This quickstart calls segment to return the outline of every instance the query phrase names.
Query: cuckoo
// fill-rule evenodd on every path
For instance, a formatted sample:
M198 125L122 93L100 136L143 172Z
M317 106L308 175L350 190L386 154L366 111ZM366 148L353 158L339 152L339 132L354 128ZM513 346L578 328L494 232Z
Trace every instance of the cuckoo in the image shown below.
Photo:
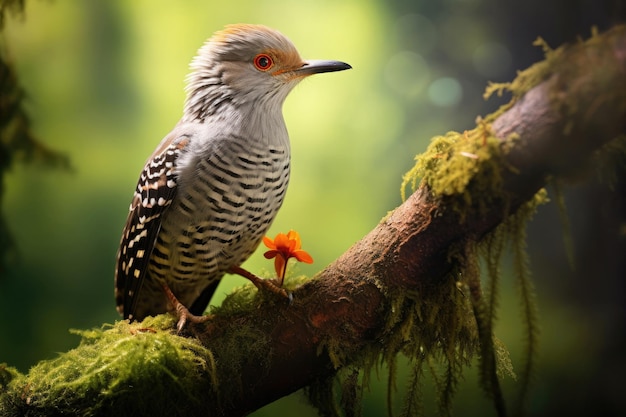
M222 277L227 273L241 274L258 286L287 296L285 291L269 280L262 280L239 266L255 251L273 221L284 200L290 174L290 143L282 112L283 101L296 84L309 75L350 69L350 65L339 61L303 60L292 43L279 32L261 25L238 24L229 26L213 35L200 49L191 63L182 118L174 128L160 143L145 164L136 187L118 251L115 278L115 295L118 312L125 318L136 320L170 311L177 313L179 331L186 321L199 321Z

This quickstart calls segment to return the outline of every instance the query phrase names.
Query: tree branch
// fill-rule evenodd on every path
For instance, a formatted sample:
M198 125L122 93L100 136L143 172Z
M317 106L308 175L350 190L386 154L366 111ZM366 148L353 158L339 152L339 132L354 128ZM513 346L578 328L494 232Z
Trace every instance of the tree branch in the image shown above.
M192 328L202 345L210 349L215 370L206 373L219 381L219 391L202 386L200 410L211 415L243 415L335 372L337 368L357 364L363 352L375 347L384 349L385 340L390 338L388 325L393 294L416 292L428 303L430 293L443 284L452 266L449 249L459 242L484 236L542 188L550 176L569 176L588 164L593 153L626 131L626 27L618 27L605 34L549 53L541 68L534 68L532 75L537 81L524 85L523 80L532 78L530 72L523 72L511 86L514 96L513 103L492 119L487 119L486 132L500 140L501 159L497 162L501 188L485 205L473 185L478 180L470 180L467 187L473 193L471 202L460 210L450 195L434 195L432 187L423 185L366 236L314 278L294 290L294 302L286 306L272 296L260 295L242 311L217 314L208 324ZM21 394L10 398L24 408L26 399L36 395L35 389L21 381ZM144 395L128 389L119 395L135 396ZM136 385L152 383L140 380ZM33 391L29 396L22 393L29 390Z
M466 222L460 223L459 214L446 205L446 200L434 198L427 188L420 188L371 232L311 281L295 291L293 305L258 311L268 317L262 332L269 335L273 353L268 359L267 372L260 376L257 364L242 369L242 379L249 382L243 397L235 402L238 410L250 411L307 385L320 376L333 370L332 360L317 353L319 342L327 339L342 340L349 349L358 350L381 335L385 295L378 286L381 281L385 287L397 287L408 290L434 284L449 271L448 250L454 243L471 236L482 236L502 221L505 215L530 198L544 185L548 176L565 174L577 170L581 164L587 163L592 152L626 131L626 32L623 27L606 35L605 39L570 47L562 63L572 67L564 71L556 68L549 78L527 92L508 110L495 120L492 126L495 136L505 140L512 132L520 136L506 156L507 163L514 168L502 166L503 189L510 197L510 202L502 200L484 214L476 207L466 213ZM209 346L223 324L219 322L200 338ZM255 314L244 319L258 323L259 317Z

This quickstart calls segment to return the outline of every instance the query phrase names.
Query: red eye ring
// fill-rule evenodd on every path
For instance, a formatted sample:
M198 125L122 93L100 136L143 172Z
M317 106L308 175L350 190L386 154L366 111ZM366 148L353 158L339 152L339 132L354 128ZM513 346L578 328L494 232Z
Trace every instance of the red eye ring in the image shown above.
M261 53L263 54L259 54L255 57L253 62L256 68L261 71L266 71L270 69L273 65L274 63L272 57L267 54Z

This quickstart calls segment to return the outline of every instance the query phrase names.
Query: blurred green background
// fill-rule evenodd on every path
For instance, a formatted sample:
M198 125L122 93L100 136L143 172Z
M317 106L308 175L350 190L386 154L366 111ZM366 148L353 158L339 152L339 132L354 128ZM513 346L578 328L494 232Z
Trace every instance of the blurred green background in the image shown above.
M589 34L592 24L604 30L624 18L623 1L534 1L461 0L427 1L336 0L302 1L253 0L224 3L194 0L185 2L100 0L28 1L24 19L11 16L2 37L28 95L27 103L35 132L44 143L68 155L75 169L72 173L17 164L5 180L4 211L20 253L11 263L8 273L0 277L0 360L25 371L38 361L74 347L78 340L68 329L92 327L118 319L113 303L113 273L116 250L132 193L143 162L181 115L188 63L205 39L229 22L263 23L287 34L305 58L346 60L354 70L312 77L301 84L286 101L284 112L292 141L293 167L289 193L269 235L294 228L301 233L304 248L316 259L314 265L298 266L298 271L314 275L374 227L381 218L400 203L399 186L402 174L413 165L413 156L425 149L431 136L472 127L475 117L495 110L502 101L483 101L481 95L488 80L505 81L543 56L531 42L540 35L552 46ZM565 189L574 240L576 268L568 266L556 207L544 206L529 227L529 247L542 317L540 369L532 394L531 415L578 414L618 415L626 412L623 387L626 362L624 290L626 241L624 180L612 187L590 180ZM507 265L497 335L509 346L515 366L520 360L521 335L518 306ZM476 388L476 377L469 371L455 403L456 415L493 415L491 407ZM298 392L256 412L255 416L287 415L316 416ZM385 371L365 399L365 415L385 414ZM219 303L229 289L244 282L229 276L221 284L212 303ZM245 266L254 271L273 268L258 251ZM506 380L507 396L515 395L515 384ZM401 403L403 379L398 380L397 404Z

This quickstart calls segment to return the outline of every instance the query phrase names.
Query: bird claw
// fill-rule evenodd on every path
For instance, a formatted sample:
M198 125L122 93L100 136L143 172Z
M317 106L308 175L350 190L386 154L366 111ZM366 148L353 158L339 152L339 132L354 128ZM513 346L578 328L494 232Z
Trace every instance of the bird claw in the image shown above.
M279 283L278 281L271 279L263 279L248 271L238 266L233 266L228 272L239 275L251 281L259 290L264 289L284 297L288 299L290 306L293 301L293 294L289 291L285 290Z
M176 327L177 329L177 334L181 333L187 323L188 322L196 324L203 323L209 320L214 316L210 315L200 316L195 315L188 310L176 297L171 290L166 284L163 284L163 289L172 306L174 307L175 314L178 319Z
M208 315L198 316L193 314L185 307L179 303L176 310L176 314L178 318L177 327L177 334L180 334L188 322L191 323L198 324L203 323L211 319L214 315Z
M176 324L177 334L180 334L185 325L187 321L187 317L185 315L181 315L178 317L177 326ZM178 314L178 309L177 312Z

